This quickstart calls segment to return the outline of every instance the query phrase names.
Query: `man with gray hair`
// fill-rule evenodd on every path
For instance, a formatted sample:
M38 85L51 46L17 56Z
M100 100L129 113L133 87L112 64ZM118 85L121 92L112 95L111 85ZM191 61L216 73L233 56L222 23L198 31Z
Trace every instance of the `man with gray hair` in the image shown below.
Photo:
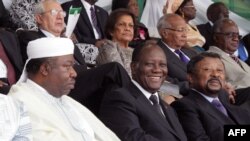
M23 102L27 107L31 119L32 129L32 133L34 140L39 141L97 141L119 141L119 138L112 132L101 122L86 108L68 96L66 95L74 88L75 80L77 75L73 67L75 62L73 55L74 46L72 41L67 38L42 38L29 42L27 49L28 59L27 59L23 73L17 84L12 87L9 93L10 96Z
M176 14L166 14L160 18L157 25L158 31L161 37L161 39L158 43L158 44L164 51L166 55L168 61L167 65L168 71L168 76L167 80L171 82L176 83L183 85L187 84L187 80L186 76L187 74L186 65L190 58L196 55L197 54L194 50L187 48L183 48L187 41L187 29L185 20L183 18Z

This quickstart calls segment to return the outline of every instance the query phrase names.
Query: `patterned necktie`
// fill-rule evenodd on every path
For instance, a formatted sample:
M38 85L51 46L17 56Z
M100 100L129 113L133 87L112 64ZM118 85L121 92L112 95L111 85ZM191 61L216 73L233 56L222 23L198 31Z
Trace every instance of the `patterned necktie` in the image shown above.
M188 63L189 62L189 58L186 57L183 52L181 52L178 48L176 51L175 49L175 54L176 52L179 56L181 61L185 63Z
M0 57L2 61L3 61L7 68L7 78L10 85L14 84L16 81L16 74L14 68L7 55L5 51L1 42L0 43Z
M225 115L228 116L227 112L225 108L219 100L215 99L210 103L214 106Z
M165 116L162 111L161 106L160 106L158 97L156 95L152 94L149 99L150 99L153 104L153 105L159 114L163 116L164 118Z
M97 19L95 12L95 10L93 6L92 5L90 9L91 13L91 17L93 25L97 32L100 38L101 38L101 34L102 35L98 26Z
M242 66L238 57L234 55L230 55L231 58L243 69L243 66Z

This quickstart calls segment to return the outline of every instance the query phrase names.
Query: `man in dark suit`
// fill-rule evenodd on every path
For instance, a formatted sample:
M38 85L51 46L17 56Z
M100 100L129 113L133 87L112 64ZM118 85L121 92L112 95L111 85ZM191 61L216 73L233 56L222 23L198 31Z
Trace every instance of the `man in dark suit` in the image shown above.
M174 83L180 83L186 81L187 81L186 76L186 64L189 60L189 59L197 54L194 50L187 48L183 48L187 40L186 33L187 28L186 27L186 23L184 19L178 15L174 14L167 14L160 18L160 19L157 26L161 39L158 43L158 44L164 51L167 57L168 63L167 65L168 69L168 76L167 80ZM183 54L179 54L175 51L179 51Z
M165 103L159 98L158 91L165 79L167 74L167 60L165 55L163 51L157 44L153 43L148 43L141 47L135 48L132 57L132 61L131 65L132 75L133 80L128 86L121 88L115 90L111 92L104 96L101 106L99 114L100 119L112 130L116 133L121 140L126 141L164 141L168 140L175 141L187 141L186 136L179 122L175 112L170 106Z
M250 123L249 118L249 114L246 110L234 105L230 104L228 98L228 94L222 89L225 84L225 68L223 63L219 55L215 53L209 53L205 52L196 56L191 59L187 66L188 78L190 85L189 94L181 99L176 101L171 104L176 110L181 123L182 124L188 138L188 140L199 140L220 141L224 141L224 125L231 124L231 125L248 124Z
M227 18L229 17L229 13L228 9L225 5L224 3L220 2L215 2L208 7L207 12L207 17L209 21L207 23L203 24L197 25L197 27L200 33L205 37L206 41L206 42L203 46L204 49L207 50L209 49L209 46L213 45L212 32L212 27L215 22L219 19L223 18Z
M5 65L7 70L6 69L7 74L5 78L0 78L0 93L8 94L6 93L10 90L10 86L16 82L20 76L22 72L23 64L18 40L16 34L10 31L4 30L5 29L0 29L0 59L4 64Z
M105 40L101 40L105 38L105 35L104 31L106 24L108 16L108 13L104 9L100 7L95 5L95 3L98 1L96 0L75 0L67 2L61 5L66 12L69 12L69 9L72 5L72 7L82 7L81 13L76 26L74 30L74 32L78 41L82 43L86 43L96 45L94 46L100 47L104 42L105 44ZM95 20L93 22L92 16L95 16ZM93 10L92 12L95 14L91 14L91 10ZM66 23L67 21L67 16L65 19Z

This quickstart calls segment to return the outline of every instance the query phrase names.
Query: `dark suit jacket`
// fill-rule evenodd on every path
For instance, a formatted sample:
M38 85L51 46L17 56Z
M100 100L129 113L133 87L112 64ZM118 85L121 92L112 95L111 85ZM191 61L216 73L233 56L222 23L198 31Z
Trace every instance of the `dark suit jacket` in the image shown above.
M28 42L36 39L46 37L46 35L39 30L37 31L20 30L17 32L21 48L22 58L23 56L23 61L25 62L28 57L27 56L27 48ZM80 52L79 48L75 46L74 51L74 56L75 60L81 65L75 65L75 68L77 72L82 69L86 69L86 64L84 58L83 58L81 53Z
M10 20L9 12L6 10L2 1L3 0L0 0L0 27L4 27L8 28L12 27L10 24L9 20Z
M243 109L239 109L241 108L230 104L228 100L228 95L223 91L219 92L219 98L221 102L224 106L228 112L229 118L217 109L208 101L201 95L197 91L190 90L188 95L177 101L171 104L176 110L181 123L182 124L188 138L188 140L205 141L224 141L224 130L223 126L229 124L249 124L249 117L248 113Z
M77 7L82 7L81 13L75 28L74 31L75 34L79 42L84 43L95 44L97 40L95 38L94 32L89 18L88 17L86 10L83 5L81 1L82 0L75 0L67 2L63 4L62 3L62 7L68 14L70 6ZM108 16L108 13L104 9L100 7L95 5L94 7L95 7L96 14L98 26L100 29L103 39L105 36L104 31L106 24ZM67 23L67 16L65 19L65 23Z
M186 64L179 59L164 43L160 40L158 43L159 46L163 49L165 53L167 58L168 76L169 81L172 81L177 79L179 82L186 81L187 81L187 71ZM190 49L184 48L182 48L181 51L185 53L189 58L191 58L197 54L196 52Z
M203 24L197 25L197 27L202 36L204 36L206 40L206 42L203 46L204 49L207 50L209 49L209 46L213 45L212 29L212 27L208 21L206 24Z
M13 66L15 70L16 76L16 80L18 80L22 72L23 67L24 63L23 63L21 54L20 49L19 43L16 35L13 33L9 31L3 30L1 28L0 33L0 40L2 44L4 49L5 49L5 52ZM9 90L9 86L8 89L6 86L6 90L2 91L0 89L0 92L5 93Z
M179 122L175 112L170 106L163 103L163 101L160 101L164 114L169 117L171 123L170 123L173 127L168 126L168 121L159 114L154 108L150 102L136 86L131 82L128 86L116 90L104 96L101 106L99 116L102 121L112 130L116 133L121 140L126 141L182 141L186 141L186 136Z

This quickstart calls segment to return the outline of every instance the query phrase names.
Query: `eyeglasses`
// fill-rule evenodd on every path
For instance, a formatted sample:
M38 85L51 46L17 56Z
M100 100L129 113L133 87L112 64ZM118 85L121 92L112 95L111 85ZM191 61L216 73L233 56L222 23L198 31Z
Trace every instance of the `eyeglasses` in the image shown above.
M61 16L66 17L66 12L61 10L51 9L53 10L46 11L41 14L48 13L48 12L53 16L59 15L58 14L58 12Z
M177 29L171 28L164 28L166 29L178 32L188 32L189 30L190 29L184 28Z
M240 33L232 32L225 33L219 32L215 32L215 34L220 34L225 36L229 38L235 38L235 37L239 39L243 38L241 37L243 36L238 34Z

